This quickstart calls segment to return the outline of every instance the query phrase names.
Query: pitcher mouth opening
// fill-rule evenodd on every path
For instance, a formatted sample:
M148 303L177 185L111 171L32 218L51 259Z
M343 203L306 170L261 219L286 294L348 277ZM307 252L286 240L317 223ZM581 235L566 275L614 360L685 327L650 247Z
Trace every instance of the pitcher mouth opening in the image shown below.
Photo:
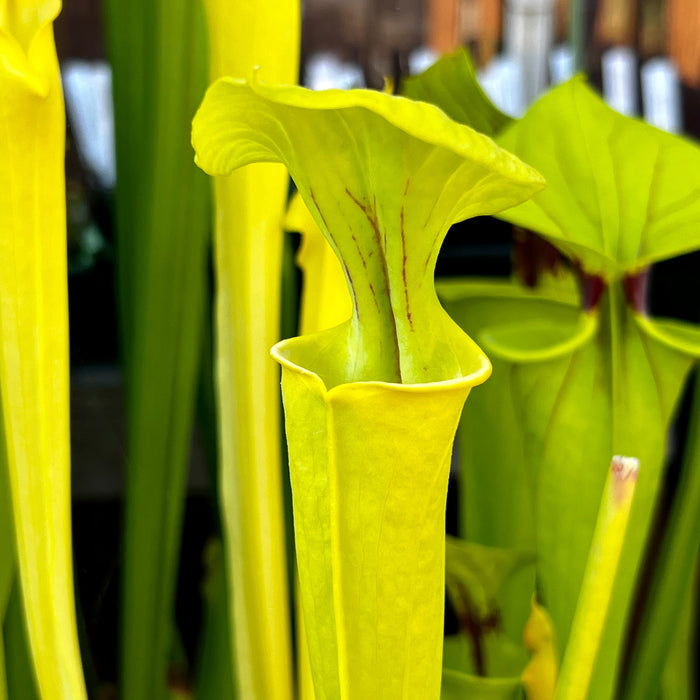
M471 356L466 364L470 370L458 376L448 377L441 380L419 383L404 383L379 380L333 381L327 378L333 374L323 367L323 362L309 362L304 356L309 347L328 346L328 354L333 352L334 333L339 327L310 335L291 338L279 342L271 348L270 354L282 367L301 375L314 376L328 393L343 387L354 386L381 386L393 391L414 393L457 390L478 386L488 379L492 371L491 363L486 355L471 338L465 335L465 342L469 347Z

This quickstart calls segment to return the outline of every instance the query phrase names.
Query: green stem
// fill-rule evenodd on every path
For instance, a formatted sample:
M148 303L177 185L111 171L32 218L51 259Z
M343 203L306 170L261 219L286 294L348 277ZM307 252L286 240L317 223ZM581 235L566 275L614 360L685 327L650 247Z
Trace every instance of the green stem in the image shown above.
M636 487L639 465L637 458L613 457L610 471L604 492L574 619L556 688L555 700L586 700L595 659L600 652L601 635L605 624L629 519L630 510Z

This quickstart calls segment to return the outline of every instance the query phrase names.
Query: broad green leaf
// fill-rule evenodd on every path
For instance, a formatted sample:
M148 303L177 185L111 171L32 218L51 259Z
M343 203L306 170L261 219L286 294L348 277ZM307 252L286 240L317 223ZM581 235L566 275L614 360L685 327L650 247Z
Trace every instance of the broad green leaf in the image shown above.
M526 115L499 134L498 143L541 171L547 181L547 188L527 203L503 213L505 219L543 235L590 274L598 275L608 281L638 271L648 264L699 248L700 189L695 175L700 167L700 148L689 141L619 114L604 103L579 76L553 89L530 108Z
M42 697L75 700L86 697L76 630L71 546L70 475L68 388L68 322L64 164L65 122L59 72L51 23L61 9L58 1L3 0L0 4L0 124L0 209L3 218L0 233L0 356L1 413L4 430L18 569L31 654Z
M174 2L126 3L115 0L107 3L107 33L114 73L118 179L116 197L118 256L121 292L122 348L127 400L127 462L121 650L121 696L136 700L164 698L172 639L173 611L187 473L205 307L209 221L207 180L192 165L187 140L190 118L206 82L204 16L198 0L178 0Z
M414 99L424 101L438 106L451 118L459 123L467 125L489 136L493 136L514 120L496 108L480 86L470 54L466 49L461 48L456 51L441 58L424 72L419 75L405 79L401 85L401 94Z
M601 635L610 604L613 585L617 573L639 472L638 459L615 455L611 461L610 469L606 482L573 622L556 687L555 700L586 700L594 662L599 651Z
M269 356L269 348L279 339L282 242L281 225L287 197L289 178L282 165L255 164L226 178L215 179L216 370L218 419L220 440L219 482L233 656L237 685L242 697L288 700L293 693L291 640L282 492L281 427L279 392L279 371ZM297 79L299 53L300 7L298 0L269 0L252 3L206 0L210 44L210 78L226 75L247 77L256 65L268 79L291 83ZM270 659L275 663L275 673L270 673Z
M275 88L261 83L219 80L209 90L193 124L193 140L199 165L211 174L224 174L256 161L285 162L315 220L342 261L354 306L353 320L344 327L345 357L335 357L319 370L329 387L348 381L368 379L409 383L442 380L463 375L458 354L451 348L459 332L444 314L435 295L432 279L438 249L450 224L476 214L491 213L525 198L542 186L538 175L479 134L453 122L432 106L372 91L331 91L316 93L299 88Z
M567 361L550 361L539 368L527 351L535 340L532 324L511 313L511 319L522 326L497 329L499 333L479 337L493 352L494 374L492 381L471 400L464 417L479 404L479 394L489 396L493 422L503 399L506 436L494 449L507 453L501 442L519 446L505 458L525 455L532 471L544 460L545 471L537 487L541 503L537 514L563 533L573 526L571 552L566 542L560 544L559 582L549 584L554 592L557 624L562 632L564 606L570 609L576 597L585 538L580 523L593 518L595 500L581 507L601 484L584 486L581 474L594 474L589 465L594 458L601 466L610 458L612 444L634 444L633 430L650 459L642 461L645 474L633 514L633 532L623 554L622 573L616 587L590 697L612 696L625 621L638 563L633 551L641 549L655 495L662 463L665 431L692 357L697 355L697 330L674 322L650 321L620 308L618 287L593 344L600 351L596 360L592 346L582 345ZM587 271L609 281L637 272L647 264L698 247L696 179L699 152L693 144L612 112L586 86L579 77L547 94L522 120L507 128L498 141L544 173L549 188L502 216L545 236ZM536 316L541 341L548 331L561 334L557 319ZM499 372L499 342L503 359L520 360L528 365ZM546 581L552 576L551 559L546 553L540 572ZM526 372L532 375L513 399L510 393ZM474 434L487 432L477 413ZM541 351L556 350L556 342L539 346ZM576 454L572 445L586 445L587 452ZM568 514L562 521L551 515L559 510ZM538 550L547 551L548 543L539 542ZM549 471L558 459L561 468ZM569 489L567 474L575 476ZM515 417L508 407L519 407ZM639 687L650 687L641 679Z
M600 312L581 315L574 305L548 300L505 283L452 283L439 287L447 308L489 350L495 371L490 382L475 392L465 408L460 445L465 472L466 536L482 543L505 547L532 546L532 502L524 494L533 494L537 525L538 577L543 599L555 622L557 636L563 650L578 595L607 469L590 465L607 465L611 454L636 451L646 472L642 478L602 645L606 650L590 697L611 697L629 605L661 473L668 423L694 357L698 355L698 329L680 322L654 320L634 314L621 302L621 290L616 286L604 295ZM483 435L508 436L486 443ZM517 486L503 490L502 483Z

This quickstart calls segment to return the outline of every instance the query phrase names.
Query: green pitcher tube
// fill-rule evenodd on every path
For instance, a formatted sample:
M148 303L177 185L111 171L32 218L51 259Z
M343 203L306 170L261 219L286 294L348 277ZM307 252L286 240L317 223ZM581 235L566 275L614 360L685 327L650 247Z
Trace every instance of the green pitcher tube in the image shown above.
M65 119L59 69L53 34L53 22L61 10L61 0L6 0L0 4L0 161L0 410L8 480L13 514L17 573L21 587L26 628L37 684L43 699L80 700L86 696L75 618L71 534L68 328L65 185Z
M473 372L460 379L429 384L407 385L378 382L352 382L328 390L318 375L294 363L295 347L304 342L298 339L276 345L274 355L283 366L282 380L295 516L295 531L304 612L309 633L309 650L314 676L323 678L321 697L364 698L438 698L440 693L444 600L444 549L445 503L453 438L463 405L473 385L483 382L491 371L487 358L475 351ZM337 666L327 651L334 647L338 656ZM331 608L335 618L324 615Z

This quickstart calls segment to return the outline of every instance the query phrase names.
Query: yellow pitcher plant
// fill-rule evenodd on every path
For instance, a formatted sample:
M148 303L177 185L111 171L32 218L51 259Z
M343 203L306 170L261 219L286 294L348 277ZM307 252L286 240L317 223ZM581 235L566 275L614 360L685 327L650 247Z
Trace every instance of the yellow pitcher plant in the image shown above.
M282 224L289 179L282 165L257 164L215 182L216 366L218 417L220 441L220 493L231 620L236 677L241 697L287 700L292 697L292 663L282 489L279 389L279 372L269 355L269 347L279 339ZM269 0L253 3L206 0L210 45L210 71L213 79L223 75L246 77L257 64L270 81L296 82L298 66L300 11L298 0ZM274 673L268 666L274 660Z
M481 213L489 213L523 200L543 186L539 175L471 129L457 125L436 108L385 94L359 90L318 92L224 79L211 86L192 126L198 164L210 174L223 175L254 162L280 162L287 166L309 210L340 259L353 302L353 318L335 328L277 344L273 354L283 367L283 393L289 449L301 598L316 698L357 700L370 697L432 699L440 696L444 592L444 510L452 441L462 407L471 387L487 379L491 365L475 344L457 328L438 303L432 280L438 250L450 223Z
M42 698L77 700L86 697L76 630L72 566L70 492L68 322L64 164L65 120L52 23L62 7L59 0L3 0L0 4L0 341L0 380L7 466L14 519L17 567L37 684Z

